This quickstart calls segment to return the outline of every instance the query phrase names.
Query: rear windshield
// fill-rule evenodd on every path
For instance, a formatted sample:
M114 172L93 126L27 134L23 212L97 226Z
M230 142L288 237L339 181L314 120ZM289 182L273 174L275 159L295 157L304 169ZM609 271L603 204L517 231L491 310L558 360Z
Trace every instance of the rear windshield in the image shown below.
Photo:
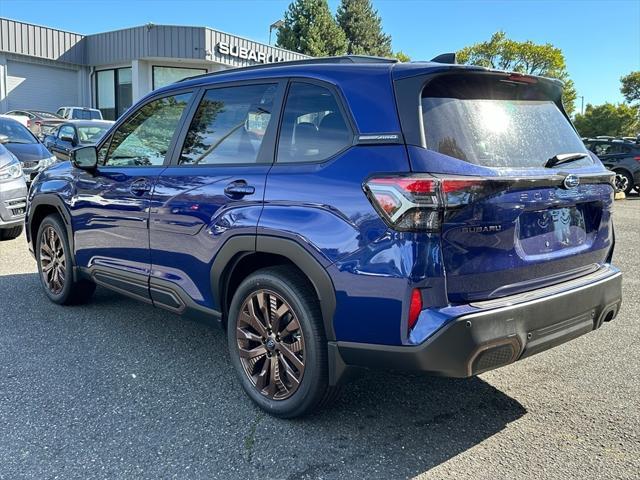
M100 112L93 110L73 110L72 117L73 119L94 120L100 120L101 118Z
M478 165L502 168L539 168L555 155L569 153L587 153L584 145L566 118L553 101L554 94L547 85L527 84L511 81L506 77L466 75L441 76L426 86L421 99L424 130L427 148ZM572 166L588 165L593 161L588 157L571 163Z

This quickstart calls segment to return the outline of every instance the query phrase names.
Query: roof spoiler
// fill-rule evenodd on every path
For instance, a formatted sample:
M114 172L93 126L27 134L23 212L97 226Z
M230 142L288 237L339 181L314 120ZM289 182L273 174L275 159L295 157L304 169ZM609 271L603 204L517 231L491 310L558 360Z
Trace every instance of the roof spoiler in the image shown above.
M447 53L441 54L431 59L431 62L449 64L456 64L456 53L454 52L452 53Z

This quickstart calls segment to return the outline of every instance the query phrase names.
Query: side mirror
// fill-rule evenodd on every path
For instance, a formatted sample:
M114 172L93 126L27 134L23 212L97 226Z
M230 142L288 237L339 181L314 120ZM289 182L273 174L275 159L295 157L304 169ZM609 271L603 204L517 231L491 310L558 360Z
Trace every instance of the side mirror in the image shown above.
M95 146L86 146L84 147L78 148L72 151L71 156L73 165L77 168L89 171L93 171L97 169L97 150Z
M0 134L0 144L4 144L9 142L10 139L9 138L7 135Z
M73 145L77 144L76 143L74 138L69 136L63 136L59 139L65 142L71 143Z

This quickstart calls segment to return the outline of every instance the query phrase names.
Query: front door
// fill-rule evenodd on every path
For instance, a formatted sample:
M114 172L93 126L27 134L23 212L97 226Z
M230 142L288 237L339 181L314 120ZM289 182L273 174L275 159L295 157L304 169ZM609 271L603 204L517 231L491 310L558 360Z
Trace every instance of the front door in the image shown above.
M187 127L183 131L171 165L162 172L155 186L152 201L150 231L151 259L152 265L150 287L154 304L175 310L187 307L219 309L213 302L211 283L211 266L218 251L230 236L242 235L249 239L254 238L262 206L266 176L272 164L279 107L284 89L284 82L263 82L213 88L203 92L198 107Z
M60 127L53 142L49 147L50 151L61 161L66 161L70 160L70 156L71 150L75 147L77 140L76 128L72 125L68 124Z
M130 114L99 148L99 168L94 172L78 171L73 211L73 221L76 258L78 266L88 269L95 281L143 299L149 299L148 282L150 264L149 245L149 209L152 190L170 155L180 123L192 96L192 91L150 100Z

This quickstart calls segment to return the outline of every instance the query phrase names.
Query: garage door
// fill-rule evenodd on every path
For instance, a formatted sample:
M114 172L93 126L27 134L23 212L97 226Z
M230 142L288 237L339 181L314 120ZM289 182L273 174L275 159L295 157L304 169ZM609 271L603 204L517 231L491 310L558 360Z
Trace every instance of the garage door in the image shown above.
M55 112L60 106L71 105L77 105L79 101L79 89L78 74L76 70L55 67L47 65L12 61L7 61L7 92L8 110L23 109L35 109Z

